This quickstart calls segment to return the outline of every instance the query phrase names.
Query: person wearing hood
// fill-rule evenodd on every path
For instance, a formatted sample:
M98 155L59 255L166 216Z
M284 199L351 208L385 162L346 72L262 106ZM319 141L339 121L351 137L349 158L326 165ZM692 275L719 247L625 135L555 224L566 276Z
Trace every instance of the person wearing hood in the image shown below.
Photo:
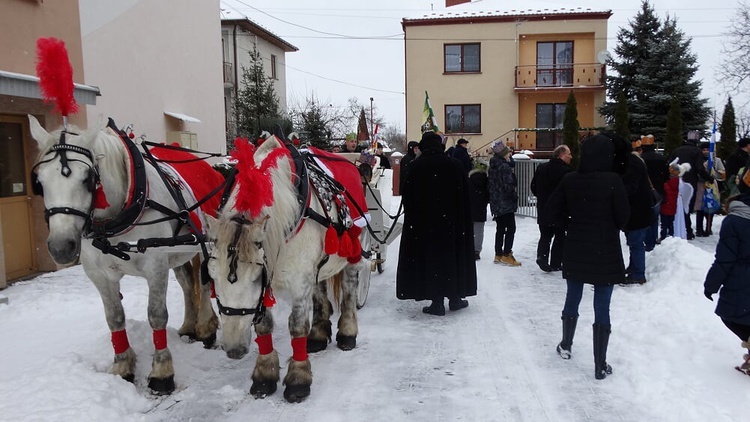
M433 132L425 132L419 144L420 156L411 162L402 194L404 216L396 278L396 296L402 300L431 300L432 304L422 309L424 313L440 316L445 315L444 298L448 297L450 310L455 311L468 306L467 296L475 296L477 291L477 279L474 252L469 179L459 162L445 154L441 136Z
M499 263L511 266L522 266L521 262L517 261L513 255L512 251L516 229L515 214L518 207L517 179L513 169L514 165L511 155L511 149L499 140L492 147L494 154L490 160L488 172L490 207L493 218L496 222L496 231L494 247L495 251L494 263Z
M722 222L714 261L707 274L704 283L704 295L713 302L713 295L719 292L719 296L715 311L727 328L735 334L741 340L741 346L745 351L742 364L735 368L741 372L750 375L750 263L750 243L746 240L750 238L750 193L742 180L736 185L742 193L738 196L730 197L727 201L727 208L728 214Z
M578 311L585 283L594 285L594 299L593 350L596 379L603 379L613 371L606 361L611 325L609 308L614 285L625 282L625 271L620 241L620 231L624 229L630 217L630 208L625 187L618 172L624 173L628 158L621 146L624 140L614 133L609 132L588 137L581 143L581 156L578 170L565 175L554 191L547 204L547 211L554 220L569 218L568 228L563 256L562 274L567 284L567 292L562 314L562 339L556 349L561 358L570 359L578 317Z
M708 174L703 164L703 155L698 146L698 140L688 139L684 144L673 151L669 159L670 162L678 157L679 163L687 163L691 166L689 171L683 176L683 180L688 183L693 187L693 195L690 201L689 207L686 211L685 222L688 240L694 239L695 235L693 231L690 215L695 205L696 199L695 194L699 177L704 181L713 182L713 177Z

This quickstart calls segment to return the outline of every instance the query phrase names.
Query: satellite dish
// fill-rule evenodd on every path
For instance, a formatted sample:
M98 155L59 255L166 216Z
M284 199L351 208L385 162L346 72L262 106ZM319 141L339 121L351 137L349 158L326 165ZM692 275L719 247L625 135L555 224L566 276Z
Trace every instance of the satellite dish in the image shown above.
M600 64L604 64L611 58L611 54L605 49L604 50L600 50L597 54L597 60Z

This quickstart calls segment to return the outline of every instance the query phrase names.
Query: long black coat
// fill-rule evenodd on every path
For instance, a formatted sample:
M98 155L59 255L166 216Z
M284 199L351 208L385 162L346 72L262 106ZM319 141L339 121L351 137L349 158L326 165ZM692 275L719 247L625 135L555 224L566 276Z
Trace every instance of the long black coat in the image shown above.
M545 226L562 224L562 221L555 221L549 216L545 212L547 202L564 175L572 171L571 167L559 158L552 158L546 163L539 165L534 174L530 186L532 193L536 196L537 204L537 223L541 226Z
M625 228L626 231L637 230L650 226L655 216L652 211L651 206L653 202L646 165L642 159L634 154L629 156L627 169L622 179L628 198L630 209L630 218Z
M402 194L405 215L400 247L396 281L396 293L398 298L420 300L471 296L476 294L477 282L473 242L473 225L471 217L468 176L458 161L438 150L427 150L411 162Z
M703 155L701 149L692 141L687 141L684 145L679 147L672 152L669 159L670 163L675 158L679 158L679 163L688 163L691 165L691 169L682 177L684 182L691 184L695 189L699 177L704 180L714 180L708 174L703 164Z
M475 222L486 222L487 208L489 201L488 179L487 172L481 169L474 169L469 172L470 190L471 208L472 220Z
M654 187L664 199L665 193L663 185L669 180L669 175L668 162L665 156L655 151L654 145L642 146L643 150L641 157L644 161L646 165L649 178Z
M416 158L416 154L412 150L408 150L408 151L402 158L400 162L399 177L399 193L402 194L404 187L405 182L408 175L409 166L412 161Z
M625 282L624 266L620 242L620 233L629 219L630 210L624 186L619 175L613 172L613 150L612 141L603 135L597 135L584 141L581 147L581 158L578 171L566 174L548 201L547 210L554 218L559 219L570 216L563 258L563 278L591 284L606 285Z
M750 325L750 242L746 241L750 238L750 197L743 195L740 200L731 201L729 208L729 214L722 222L719 240L716 249L715 260L708 272L704 284L704 289L708 292L713 294L721 289L715 313L724 319L746 325Z

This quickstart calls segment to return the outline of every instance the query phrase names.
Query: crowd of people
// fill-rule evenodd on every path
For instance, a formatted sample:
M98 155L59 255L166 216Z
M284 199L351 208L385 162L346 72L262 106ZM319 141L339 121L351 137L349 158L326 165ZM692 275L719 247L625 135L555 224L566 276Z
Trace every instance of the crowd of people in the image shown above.
M685 239L713 235L713 215L721 210L707 205L705 197L712 198L721 192L729 198L718 242L716 260L706 278L705 294L710 300L719 291L716 313L748 350L738 370L750 373L750 243L741 241L750 230L750 138L739 140L737 152L727 159L726 166L717 156L709 161L709 144L688 140L667 157L656 151L655 138L649 134L629 142L613 132L604 132L581 141L579 168L571 168L571 150L563 144L555 149L550 160L536 168L529 188L536 197L538 233L536 265L544 272L560 272L568 285L562 312L562 338L555 349L562 359L570 359L585 284L594 286L593 353L596 379L604 379L613 372L606 359L611 327L609 308L614 285L646 284L646 254L671 235ZM432 301L422 312L443 317L446 313L444 301L447 297L449 310L466 309L469 297L477 294L476 262L481 256L487 206L496 225L494 244L494 263L516 267L522 265L513 255L518 205L518 187L512 149L500 140L492 144L490 162L470 157L467 141L462 138L446 151L443 136L425 131L420 142L411 142L401 163L400 186L405 215L397 270L396 293L399 299ZM627 262L623 256L620 238L623 232L629 252ZM695 213L695 231L690 216Z

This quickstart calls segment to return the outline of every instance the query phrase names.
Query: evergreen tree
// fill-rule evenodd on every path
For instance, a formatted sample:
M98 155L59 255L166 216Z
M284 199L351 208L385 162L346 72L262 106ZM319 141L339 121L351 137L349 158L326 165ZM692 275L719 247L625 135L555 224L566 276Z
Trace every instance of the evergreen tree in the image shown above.
M655 13L653 8L647 1L643 1L639 12L631 23L631 28L621 27L617 35L617 43L614 50L619 60L611 57L607 62L607 66L615 72L609 72L606 79L606 88L610 98L617 99L620 93L623 93L628 101L634 101L633 92L636 79L641 72L640 65L650 57L649 42L660 30L661 24ZM616 106L616 102L606 102L600 110L601 114L611 122L614 117Z
M242 80L234 106L238 135L254 139L264 130L272 133L276 122L281 123L279 112L279 101L276 95L272 79L266 75L263 66L262 59L258 51L256 47L250 53L250 68L242 67Z
M710 114L706 99L701 97L701 82L694 80L697 69L697 58L690 50L691 41L677 26L677 20L669 17L661 24L649 3L645 0L640 11L631 25L631 29L621 29L618 34L618 44L615 50L619 58L610 60L610 66L617 74L607 78L608 97L615 98L622 92L627 98L631 133L640 134L651 133L658 139L664 139L667 121L672 99L677 98L682 112L682 119L685 125L692 130L706 131L706 123ZM605 117L612 121L616 104L606 103L600 110Z
M614 117L614 131L624 139L629 139L630 135L629 126L629 119L627 99L624 92L620 92L617 98L617 102Z
M568 146L571 152L572 158L570 165L574 168L577 168L579 160L579 133L580 125L578 120L577 101L572 91L571 91L567 100L564 114L563 125L563 143Z
M716 154L725 161L732 153L734 153L737 147L737 130L735 118L735 111L732 102L731 96L730 96L724 108L720 125L719 130L721 136L720 141L716 145Z
M315 147L325 150L330 149L330 133L323 115L320 105L315 102L311 102L301 116L301 126L299 130L306 142Z
M682 113L680 103L676 97L671 100L671 104L667 115L666 132L664 136L665 148L665 155L668 156L677 148L683 144L683 140L684 126L682 118Z

